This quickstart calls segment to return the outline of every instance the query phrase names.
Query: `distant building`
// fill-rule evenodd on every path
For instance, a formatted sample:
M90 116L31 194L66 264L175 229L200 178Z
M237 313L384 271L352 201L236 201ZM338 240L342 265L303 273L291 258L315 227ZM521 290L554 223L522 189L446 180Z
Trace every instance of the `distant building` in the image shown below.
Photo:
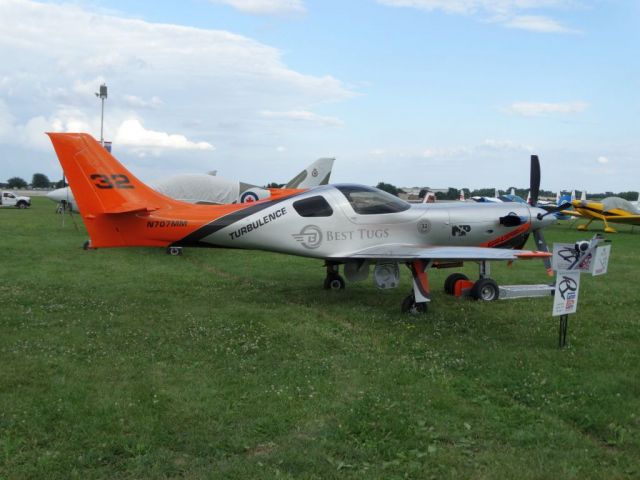
M433 194L438 192L443 193L447 193L449 188L441 188L419 187L401 187L401 192L398 196L402 199L407 201L414 202L422 201L422 198L420 198L420 193L424 190Z

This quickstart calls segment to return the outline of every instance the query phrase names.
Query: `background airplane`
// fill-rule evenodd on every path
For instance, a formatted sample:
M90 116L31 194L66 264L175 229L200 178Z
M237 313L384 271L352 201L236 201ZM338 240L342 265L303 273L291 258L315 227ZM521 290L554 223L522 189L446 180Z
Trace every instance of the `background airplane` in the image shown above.
M214 204L249 203L279 195L290 189L303 189L328 183L335 158L320 158L312 163L294 177L281 189L270 189L209 174L185 174L173 176L150 184L153 189L172 198L189 203L200 204ZM74 212L78 212L78 207L71 188L65 187L48 192L47 198L59 204L64 209L70 209Z
M588 223L577 226L578 230L587 230L591 223L595 220L601 220L604 224L604 231L608 233L616 233L617 231L609 225L609 222L633 225L640 225L640 209L630 201L617 197L607 197L601 201L573 200L571 203L576 212L581 216L588 219Z
M506 194L500 195L499 190L495 189L494 197L479 196L475 196L471 197L475 202L482 203L497 203L506 202L529 203L521 197L515 194L515 188L511 188L510 192Z
M551 257L548 252L520 250L531 232L540 248L547 250L541 230L556 220L544 210L524 204L481 205L472 203L410 204L392 195L372 187L351 184L322 186L248 204L197 205L181 202L160 194L137 179L88 134L49 133L58 158L74 192L93 247L153 246L157 247L182 246L222 247L265 250L325 260L327 273L324 284L325 289L343 289L345 284L338 270L342 264L348 281L364 280L373 266L374 283L380 288L394 288L400 283L399 264L405 264L412 272L413 290L402 302L402 312L425 312L430 298L428 271L431 267L460 266L465 260L481 262ZM472 295L480 300L495 300L499 294L498 284L481 268L479 279L473 284ZM540 180L538 158L532 155L532 196L536 199ZM447 282L449 292L460 274ZM533 175L533 163L537 163L537 175Z

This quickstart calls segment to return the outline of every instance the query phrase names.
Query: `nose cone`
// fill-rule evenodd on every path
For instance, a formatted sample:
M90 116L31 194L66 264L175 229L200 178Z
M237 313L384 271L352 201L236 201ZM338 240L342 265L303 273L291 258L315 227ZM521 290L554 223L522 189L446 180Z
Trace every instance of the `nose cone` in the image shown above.
M536 207L532 207L531 210L532 230L536 230L548 227L556 223L558 219L554 214L550 213L545 210L541 208Z
M65 200L66 196L66 192L67 188L61 188L52 191L47 194L46 197L51 200L57 203L62 202L60 201Z

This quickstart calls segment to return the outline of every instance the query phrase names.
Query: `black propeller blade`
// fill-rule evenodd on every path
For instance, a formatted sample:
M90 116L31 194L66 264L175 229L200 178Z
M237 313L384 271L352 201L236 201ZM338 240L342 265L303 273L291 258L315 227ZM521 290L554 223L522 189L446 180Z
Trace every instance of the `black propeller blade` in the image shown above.
M530 195L529 204L533 206L537 204L539 195L541 176L539 159L537 155L531 155L530 183Z
M541 220L548 215L558 213L558 212L566 210L572 207L572 203L566 202L560 205L548 208L542 207L547 212L544 214L538 214L537 217L538 220Z
M549 252L549 250L545 239L541 229L533 230L533 233L537 248L540 251ZM551 272L551 259L547 257L543 259L547 272Z

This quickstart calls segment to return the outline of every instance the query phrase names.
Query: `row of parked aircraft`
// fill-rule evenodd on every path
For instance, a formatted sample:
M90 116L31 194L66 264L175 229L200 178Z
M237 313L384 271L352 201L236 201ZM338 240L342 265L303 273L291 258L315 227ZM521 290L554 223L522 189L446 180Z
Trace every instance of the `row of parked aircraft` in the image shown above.
M604 232L609 233L616 233L615 229L611 227L609 223L619 223L631 225L640 225L640 192L635 203L619 197L608 197L599 201L587 200L586 191L582 190L580 199L577 200L575 190L569 194L557 194L555 203L538 200L537 205L544 208L559 206L565 204L570 204L573 209L555 213L558 219L579 218L587 219L588 223L577 226L578 230L587 230L590 224L595 220L601 220L604 224ZM513 187L509 194L500 195L497 189L494 197L471 197L474 201L482 203L516 202L523 203L530 203L530 196L525 200L515 194ZM464 199L462 191L460 199Z
M328 184L335 158L320 158L296 175L280 189L270 189L243 182L234 181L210 174L186 174L174 176L149 185L155 190L174 199L194 204L213 204L250 203L282 195L291 189L304 189ZM604 224L604 231L608 233L617 232L608 223L622 223L640 226L640 193L637 201L633 202L617 197L609 197L599 201L587 201L585 189L581 192L581 196L578 201L575 190L568 194L557 193L555 203L538 199L537 206L547 209L570 203L573 209L554 213L558 219L585 218L589 222L578 226L578 230L586 230L594 220L601 220ZM531 203L530 191L526 200L516 194L512 187L509 193L501 194L497 188L493 197L481 196L472 196L471 200L481 203L515 202L525 204ZM67 210L78 212L77 204L70 188L66 187L50 192L47 197L60 205L62 211ZM428 191L423 200L424 203L435 203L435 195ZM465 201L464 191L460 190L459 201Z

